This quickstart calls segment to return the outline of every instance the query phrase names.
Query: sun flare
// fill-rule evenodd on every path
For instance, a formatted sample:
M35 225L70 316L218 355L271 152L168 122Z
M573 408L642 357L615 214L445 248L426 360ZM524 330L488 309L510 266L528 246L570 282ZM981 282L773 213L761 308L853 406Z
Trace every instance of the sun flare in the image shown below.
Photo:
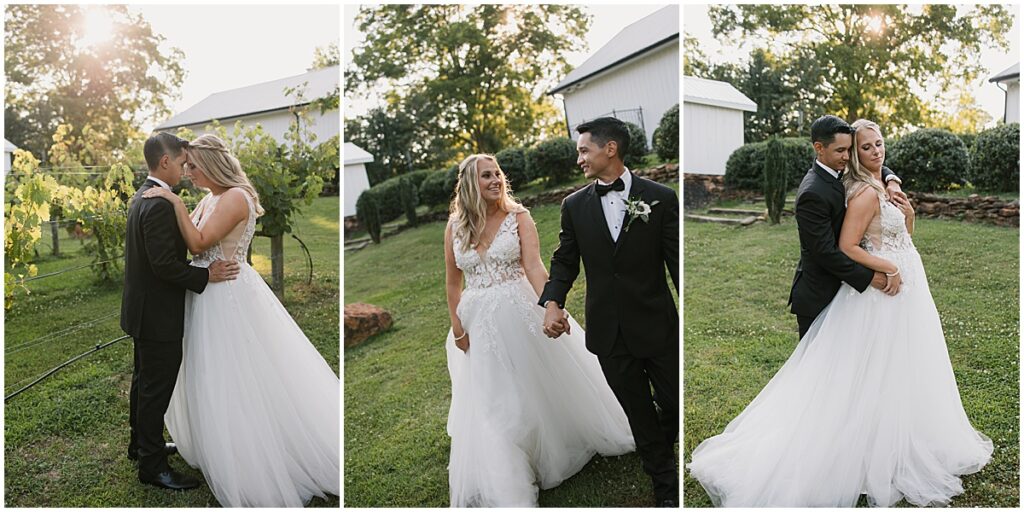
M108 41L113 37L114 27L114 23L109 11L106 8L99 6L85 8L81 36L77 43L81 47L92 47L100 45Z

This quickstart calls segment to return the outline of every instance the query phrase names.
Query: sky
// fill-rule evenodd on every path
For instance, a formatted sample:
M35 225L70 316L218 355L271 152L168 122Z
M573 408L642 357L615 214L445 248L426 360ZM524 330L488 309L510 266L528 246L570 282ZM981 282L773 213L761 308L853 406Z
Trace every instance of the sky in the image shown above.
M575 67L582 63L593 53L614 37L617 33L630 24L658 10L668 4L652 5L594 5L580 6L591 15L591 28L586 38L589 49L569 53L566 57L568 62ZM359 7L355 5L345 5L343 15L344 35L344 43L342 51L343 64L347 65L351 61L353 48L357 47L366 37L358 31L354 22ZM361 115L374 106L376 102L354 99L345 103L345 117L349 118Z
M1014 17L1014 23L1008 39L1010 51L984 49L981 55L981 63L988 71L975 82L972 91L978 103L993 119L988 125L992 125L1003 116L1005 93L996 84L988 82L989 78L1005 70L1020 60L1020 5L1010 5L1009 10ZM700 40L703 53L714 62L735 61L739 55L748 55L751 48L747 46L744 52L732 47L725 47L712 36L710 20L708 16L708 5L685 5L683 9L683 32Z
M166 37L165 45L181 49L186 56L182 64L186 72L179 99L171 103L173 115L181 112L214 93L305 73L312 62L315 48L325 46L340 39L340 6L334 5L175 5L133 5L128 9L141 15L152 25L153 31ZM158 122L142 128L149 132Z

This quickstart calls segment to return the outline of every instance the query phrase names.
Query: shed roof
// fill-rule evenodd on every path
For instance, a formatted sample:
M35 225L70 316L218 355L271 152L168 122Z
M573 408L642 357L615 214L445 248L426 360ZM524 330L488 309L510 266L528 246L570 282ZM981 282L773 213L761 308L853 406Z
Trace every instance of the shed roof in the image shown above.
M344 142L344 166L373 162L374 158L371 154L351 142Z
M1007 81L1013 79L1019 79L1019 62L1001 72L994 76L989 79L989 82L1000 82Z
M4 152L12 152L17 149L18 149L18 147L6 139L5 138L3 139L4 143Z
M731 83L688 76L684 76L684 102L700 104L745 111L757 112L757 104L737 89Z

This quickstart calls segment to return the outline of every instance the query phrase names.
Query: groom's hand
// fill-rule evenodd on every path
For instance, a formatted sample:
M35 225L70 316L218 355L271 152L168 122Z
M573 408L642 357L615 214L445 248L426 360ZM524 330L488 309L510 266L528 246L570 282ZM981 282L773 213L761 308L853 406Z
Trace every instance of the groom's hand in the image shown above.
M875 288L880 290L884 290L887 284L888 280L885 274L881 272L875 271L871 282L871 286Z
M239 271L239 265L236 261L216 260L209 267L209 282L213 283L236 279Z

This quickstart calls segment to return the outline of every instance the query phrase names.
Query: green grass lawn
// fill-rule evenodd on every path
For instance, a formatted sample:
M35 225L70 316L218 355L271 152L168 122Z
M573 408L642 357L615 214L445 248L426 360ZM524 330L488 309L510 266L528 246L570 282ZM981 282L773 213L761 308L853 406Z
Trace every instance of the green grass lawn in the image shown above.
M443 235L445 224L439 222L411 229L377 244L345 254L345 303L366 302L386 308L394 317L393 329L345 351L345 505L349 507L443 507L449 504L447 469L450 441L445 429L450 399L450 386L444 345L449 326L444 284ZM552 490L540 491L540 505L556 507L598 506L637 507L653 505L652 487L635 453L619 457L596 457L579 473ZM535 207L531 211L540 235L542 259L547 263L557 243L559 212L558 204ZM568 298L567 308L583 324L585 284L582 271Z
M202 507L219 505L206 485L189 492L172 492L138 483L135 465L124 456L128 441L128 397L132 367L132 347L129 339L80 360L5 404L5 504L9 507ZM31 293L18 292L13 309L5 314L5 396L47 370L96 345L123 335L119 327L121 283L99 284L90 270L85 269L28 283ZM299 216L294 231L311 251L314 265L312 283L307 285L308 269L306 257L295 240L285 237L285 306L335 371L339 368L338 218L340 205L337 197L319 198ZM44 256L38 261L40 274L89 263L92 257L82 254L79 241L61 239L62 257ZM269 239L259 237L254 241L253 266L269 281L270 270ZM169 460L175 469L202 478L176 455ZM310 506L338 507L338 497L314 499ZM95 324L59 336L66 328L99 318ZM39 251L48 254L48 244Z
M745 228L685 221L684 360L684 459L689 463L691 451L705 438L718 434L750 402L787 359L797 343L796 320L786 305L799 250L795 220L787 216L777 227L761 223ZM967 415L977 429L992 438L995 448L992 462L979 473L964 477L965 493L953 500L951 507L1018 507L1019 495L1019 229L941 220L917 219L915 241L928 272L930 287L943 322L948 348ZM687 507L713 506L696 479L684 478L684 502Z

